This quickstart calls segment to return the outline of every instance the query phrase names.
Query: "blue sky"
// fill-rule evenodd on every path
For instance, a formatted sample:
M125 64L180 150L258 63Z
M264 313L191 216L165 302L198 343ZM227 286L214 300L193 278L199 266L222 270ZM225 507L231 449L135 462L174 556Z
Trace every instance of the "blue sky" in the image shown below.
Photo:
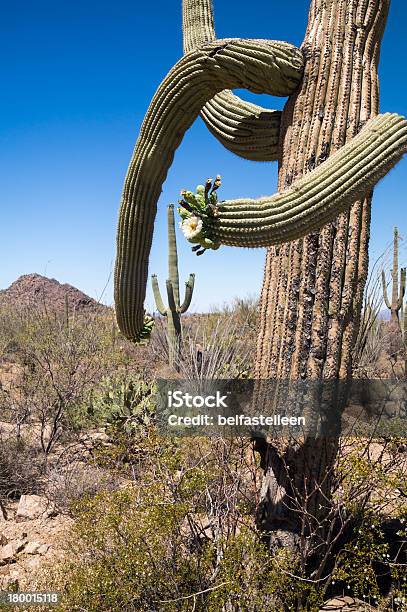
M73 284L93 297L101 296L113 267L117 213L124 176L144 114L158 84L182 53L181 20L181 0L157 0L153 3L124 0L72 0L46 1L16 0L3 5L0 45L2 69L0 172L1 229L0 252L0 288L5 288L21 274L36 272ZM166 278L166 203L176 201L181 188L192 188L208 176L220 173L223 179L222 198L258 196L273 192L276 186L276 167L272 164L258 164L242 160L223 149L198 120L187 134L177 154L161 195L149 271L158 273L162 287ZM197 275L193 306L197 310L260 290L265 252L225 248L198 258L192 254L187 244L179 237L181 281L192 271ZM217 35L279 39L300 45L305 30L309 0L243 2L239 0L214 0ZM390 14L382 48L381 67L381 109L407 115L406 41L407 7L405 0L392 0ZM371 258L379 254L391 239L393 225L397 224L407 243L406 182L407 158L376 187L373 212ZM247 98L280 109L283 101L245 94ZM102 299L109 304L113 300L111 279ZM154 307L150 289L146 306ZM407 248L403 246L403 255L407 260Z

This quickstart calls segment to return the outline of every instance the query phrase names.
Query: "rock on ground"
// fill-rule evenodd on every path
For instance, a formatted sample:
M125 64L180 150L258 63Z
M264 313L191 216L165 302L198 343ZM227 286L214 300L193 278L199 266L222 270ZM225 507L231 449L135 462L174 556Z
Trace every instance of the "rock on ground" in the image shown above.
M360 600L356 599L346 596L342 597L338 597L330 600L326 602L319 612L369 612L373 610L371 606Z

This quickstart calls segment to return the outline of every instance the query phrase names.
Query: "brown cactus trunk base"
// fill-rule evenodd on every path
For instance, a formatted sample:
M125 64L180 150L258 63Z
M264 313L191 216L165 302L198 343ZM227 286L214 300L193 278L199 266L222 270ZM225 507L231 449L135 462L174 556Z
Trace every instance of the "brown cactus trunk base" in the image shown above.
M351 376L352 352L359 323L363 292L368 270L368 250L371 200L356 202L350 210L318 233L311 234L302 240L268 249L261 300L260 329L257 350L257 377L277 379L346 379ZM322 162L357 133L368 119L378 113L379 94L377 72L381 42L390 0L311 0L308 25L302 48L307 59L304 79L299 92L290 98L283 112L279 178L280 191ZM260 444L265 473L261 510L261 521L266 528L285 533L288 538L299 529L298 517L286 507L284 497L291 489L280 457L292 467L292 478L302 492L324 477L335 458L336 445L319 440L295 453L288 449L281 455L270 445ZM312 501L313 511L318 512L318 495ZM329 492L329 482L324 482L324 490Z

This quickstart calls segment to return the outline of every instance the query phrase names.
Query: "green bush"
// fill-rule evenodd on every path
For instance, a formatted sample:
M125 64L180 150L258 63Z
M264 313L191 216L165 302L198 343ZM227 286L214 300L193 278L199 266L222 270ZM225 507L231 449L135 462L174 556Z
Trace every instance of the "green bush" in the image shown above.
M64 563L46 579L46 585L62 592L61 611L91 611L150 610L171 611L191 609L216 612L222 608L255 611L262 609L284 610L283 602L294 602L299 589L285 571L296 566L288 552L281 551L275 558L271 556L255 527L252 510L245 502L245 491L239 486L245 465L247 446L243 451L237 442L201 440L174 440L158 438L152 426L143 439L137 438L137 445L144 448L143 471L124 489L110 493L104 492L75 504L76 520Z

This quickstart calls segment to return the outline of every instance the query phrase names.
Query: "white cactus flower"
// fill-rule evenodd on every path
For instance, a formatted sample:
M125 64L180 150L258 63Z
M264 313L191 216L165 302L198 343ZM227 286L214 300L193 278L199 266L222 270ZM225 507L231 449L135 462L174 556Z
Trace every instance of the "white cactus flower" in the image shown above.
M189 240L198 236L202 229L202 221L199 217L195 216L190 216L181 222L180 226L183 233L186 239Z

